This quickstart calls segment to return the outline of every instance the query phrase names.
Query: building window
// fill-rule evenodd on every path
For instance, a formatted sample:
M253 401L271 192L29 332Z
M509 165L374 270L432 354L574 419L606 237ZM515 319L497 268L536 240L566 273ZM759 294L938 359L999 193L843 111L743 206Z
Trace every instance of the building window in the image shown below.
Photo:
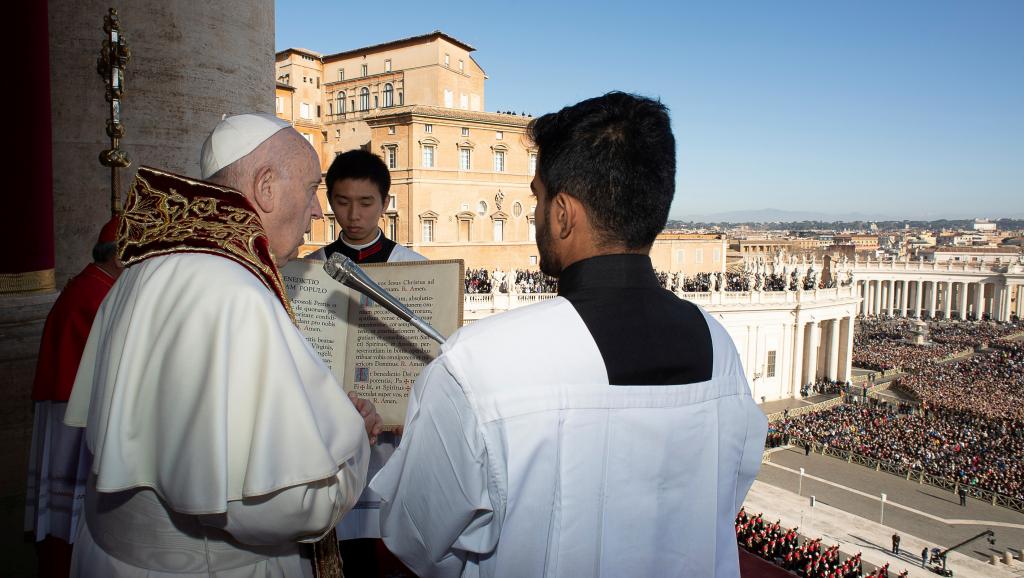
M469 109L469 96L463 93L460 93L460 108L464 110Z
M397 169L397 147L392 146L387 148L387 160L389 169Z
M360 106L359 110L364 111L369 109L369 89L365 87L360 90L359 96Z
M346 96L345 92L341 92L337 94L336 105L336 113L340 115L346 113L345 106L346 102L345 100Z
M340 81L344 81L345 79L345 75L344 70L343 68L339 68L338 73L338 80Z
M496 131L495 134L495 139L498 140L503 140L503 131Z
M477 214L481 216L485 215L488 209L488 205L486 201L482 200L478 202L477 209Z
M675 252L675 260L677 264L681 264L685 263L685 250L678 250L676 251Z
M505 151L497 150L494 153L494 172L504 172L505 168Z
M350 109L354 111L356 110L355 105L355 101L356 100L352 99L349 101L350 107Z
M423 220L422 225L422 242L429 243L434 241L434 220Z
M399 105L400 106L404 105L404 93L400 92L398 93Z
M445 67L449 67L450 65L450 56L447 52L446 54L445 52L443 62Z
M714 262L717 263L720 261L721 255L721 249L719 248L713 248L712 253L712 257Z
M703 248L697 248L695 251L695 263L698 264L703 264L704 261L703 256Z
M392 125L393 126L388 126L388 134L391 135L395 135L396 133L396 127Z
M424 132L428 134L431 134L433 130L433 125L431 124L425 124L424 127Z
M393 98L394 93L393 86L390 82L384 85L383 94L383 107L391 107L394 105Z
M776 369L776 350L771 350L767 352L766 377L770 378L775 377Z
M467 171L471 169L471 149L467 148L459 148L460 158L460 170Z
M537 264L537 256L533 255L532 254L529 258L530 265L532 266L536 266Z
M337 222L335 217L332 216L327 219L328 229L328 241L333 242L337 237Z
M335 102L329 98L328 101L328 116L332 116L334 115L333 102Z
M536 241L536 229L535 220L530 217L528 225L528 239L531 241Z
M390 59L386 59L385 62L385 72L391 72L392 70L392 62Z
M283 113L284 111L284 102L282 97L276 97L276 112L279 113Z
M397 200L395 195L388 195L388 200L386 210L389 211L397 211Z
M464 60L460 59L459 62L459 70L460 72L464 72L465 66Z
M434 168L434 157L435 147L432 145L424 145L423 147L422 164L424 168Z
M537 157L537 153L530 153L528 159L528 175L532 176L536 174Z
M464 137L468 137L470 133L470 129L466 127L462 127L464 128L461 128L461 135Z
M387 218L388 238L392 240L397 240L397 215L389 215Z
M517 218L521 216L523 211L523 207L521 203L517 200L513 205L513 215Z
M319 88L320 88L320 81L319 77L316 77L316 87Z
M341 131L340 129L336 129L336 139L340 139Z
M316 107L316 114L317 118L320 118L321 116L321 105L317 104Z
M304 138L311 144L313 144L313 142L312 135L308 133L302 133Z
M362 64L361 67L361 76L365 77L366 76L368 75L368 68L367 64Z
M300 118L305 119L311 119L311 109L308 103L304 102L300 104Z
M497 219L493 223L493 240L496 242L503 242L504 220Z

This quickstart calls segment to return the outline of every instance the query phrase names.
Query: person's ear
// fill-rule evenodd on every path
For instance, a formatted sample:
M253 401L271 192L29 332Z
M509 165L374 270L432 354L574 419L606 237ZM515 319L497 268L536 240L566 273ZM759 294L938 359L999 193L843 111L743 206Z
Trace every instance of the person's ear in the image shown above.
M564 193L558 193L553 197L551 211L552 219L555 225L555 231L558 238L563 240L568 238L572 233L576 225L576 221L578 208L574 200L568 195Z
M259 209L264 213L269 213L273 212L275 206L274 175L273 169L269 166L259 167L253 177L253 199Z

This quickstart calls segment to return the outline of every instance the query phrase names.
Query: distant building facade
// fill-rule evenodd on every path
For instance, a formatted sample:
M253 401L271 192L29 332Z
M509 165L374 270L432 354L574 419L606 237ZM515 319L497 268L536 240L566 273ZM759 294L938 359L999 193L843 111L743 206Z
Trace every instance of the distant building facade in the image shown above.
M436 32L328 55L301 48L289 48L276 54L276 110L315 146L325 172L336 154L361 147L380 156L391 170L392 186L380 225L386 236L432 259L462 258L468 268L536 269L540 263L535 241L535 202L529 186L537 167L537 153L526 134L530 116L485 111L485 70L472 58L473 47L442 32ZM726 241L724 235L686 235L663 233L652 248L652 258L658 270L691 274L725 270ZM327 201L327 190L322 186L319 195L326 219L314 222L301 253L308 253L335 240L341 231Z

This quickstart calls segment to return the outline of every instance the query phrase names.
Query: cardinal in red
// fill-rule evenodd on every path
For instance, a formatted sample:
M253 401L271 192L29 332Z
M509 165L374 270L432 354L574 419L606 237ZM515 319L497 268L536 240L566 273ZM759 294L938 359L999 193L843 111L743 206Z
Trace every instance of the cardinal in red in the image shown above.
M37 541L38 575L44 577L69 576L72 546L77 532L91 460L85 445L83 429L64 426L63 418L85 344L98 308L122 270L117 258L116 241L119 218L115 216L103 226L92 253L93 261L68 282L49 313L43 331L32 394L35 407L35 414L26 500L25 528Z

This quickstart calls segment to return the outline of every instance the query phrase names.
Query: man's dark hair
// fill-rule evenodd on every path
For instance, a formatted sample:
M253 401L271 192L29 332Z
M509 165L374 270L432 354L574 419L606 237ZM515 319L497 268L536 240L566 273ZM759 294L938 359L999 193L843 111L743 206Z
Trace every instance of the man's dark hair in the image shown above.
M115 256L117 250L117 246L116 242L104 242L95 244L92 250L92 255L94 263L102 263L107 262Z
M382 203L386 205L391 182L389 170L381 158L368 151L360 149L354 149L338 155L334 159L327 172L325 181L329 198L334 183L339 180L350 179L360 180L367 179L376 185L380 192Z
M611 92L602 96L586 100L533 120L528 129L530 137L538 148L538 176L551 196L563 191L577 199L584 205L601 241L622 244L632 250L650 245L665 226L675 189L675 144L667 108L658 101L622 92Z

